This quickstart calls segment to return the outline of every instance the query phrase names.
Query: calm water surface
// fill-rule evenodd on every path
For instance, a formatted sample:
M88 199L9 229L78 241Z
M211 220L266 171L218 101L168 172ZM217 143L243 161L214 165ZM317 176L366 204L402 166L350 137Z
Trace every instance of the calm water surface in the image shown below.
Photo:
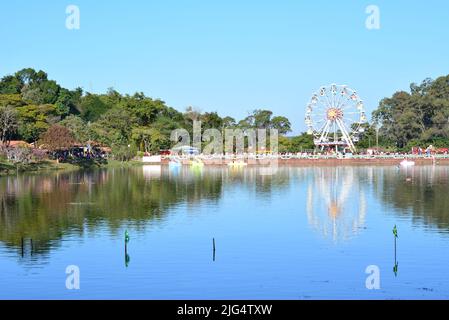
M258 168L231 169L215 168L193 171L188 167L172 171L167 167L147 166L131 169L113 169L84 172L0 177L0 298L49 299L98 299L103 298L136 299L356 299L449 299L449 166L416 167L408 170L392 167L282 167L272 176L262 175ZM370 265L378 265L381 273L381 290L367 290L365 269ZM66 290L66 268L69 264L80 267L81 290ZM399 236L396 255L398 270L394 273L395 260L393 226L398 228ZM125 258L124 231L129 230L130 240ZM216 238L216 252L214 258L212 247L212 238Z

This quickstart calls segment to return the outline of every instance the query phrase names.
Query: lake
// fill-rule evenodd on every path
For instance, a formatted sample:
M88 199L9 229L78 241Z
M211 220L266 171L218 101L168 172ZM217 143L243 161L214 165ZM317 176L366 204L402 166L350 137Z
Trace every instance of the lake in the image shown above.
M232 168L212 167L192 169L188 167L171 169L167 166L148 166L123 169L106 169L65 173L29 174L0 177L0 299L315 299L449 299L449 183L449 166L436 165L401 169L394 166L357 166L281 167L272 175L264 175L260 168ZM72 265L79 267L80 290L66 289L66 268ZM366 268L373 265L379 268L380 289L368 290ZM396 243L392 230L396 224L398 232ZM130 238L125 251L125 230Z

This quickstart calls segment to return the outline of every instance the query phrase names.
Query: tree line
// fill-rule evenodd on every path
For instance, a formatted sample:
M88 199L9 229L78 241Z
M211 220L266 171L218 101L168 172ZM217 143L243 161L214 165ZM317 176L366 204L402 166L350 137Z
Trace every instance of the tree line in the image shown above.
M280 140L280 149L293 151L313 147L313 140L305 135L292 138L285 138L291 131L291 123L287 117L275 115L270 110L256 109L243 119L238 121L230 116L221 117L217 112L202 112L191 107L181 112L169 106L162 100L149 97L139 91L133 95L122 94L111 88L104 94L97 94L86 92L81 88L70 90L62 87L55 81L49 79L47 73L26 67L12 75L5 75L0 82L0 138L3 146L12 140L23 140L29 143L39 144L44 142L48 145L59 136L59 144L76 142L84 144L91 140L110 147L115 155L132 156L139 152L149 152L156 153L163 149L168 149L175 143L169 139L171 130L183 128L191 132L193 121L201 121L203 130L214 128L218 129L237 128L243 129L256 128L277 129L282 138Z
M411 83L409 91L400 91L396 92L390 97L385 98L381 100L378 107L372 114L372 121L367 130L364 138L360 146L367 147L369 137L373 146L374 142L373 138L378 130L379 144L383 147L398 150L408 151L413 147L423 147L431 145L440 148L445 148L449 147L449 75L440 77L435 80L430 79L426 79L420 84Z
M191 133L193 121L201 120L203 130L214 128L218 129L237 128L244 130L250 128L279 129L279 151L284 152L295 152L314 149L313 138L305 133L292 137L287 136L291 131L291 121L284 116L274 115L272 111L265 109L256 109L243 119L237 120L229 116L222 117L216 112L202 112L191 107L181 112L169 106L162 100L149 97L139 91L132 95L122 94L110 87L105 94L97 94L86 92L80 87L72 90L61 87L56 81L49 79L47 73L27 68L10 75L4 76L0 81L0 143L6 146L10 140L21 140L37 144L45 141L47 145L58 136L67 143L77 142L83 144L92 140L112 148L113 154L124 157L131 157L139 152L149 152L156 153L163 149L168 149L175 143L169 139L173 129L184 128ZM381 100L378 107L372 114L372 122L366 125L365 132L356 146L360 149L374 147L378 142L381 147L396 150L408 150L412 147L431 144L437 147L449 147L449 75L434 80L426 79L420 84L411 84L409 92L399 91L388 97Z

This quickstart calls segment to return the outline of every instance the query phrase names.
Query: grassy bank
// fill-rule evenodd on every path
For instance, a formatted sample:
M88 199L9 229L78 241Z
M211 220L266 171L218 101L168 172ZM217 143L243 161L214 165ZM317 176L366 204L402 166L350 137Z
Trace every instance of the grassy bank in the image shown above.
M93 162L86 162L88 161L73 163L59 163L56 161L48 160L26 164L13 164L4 160L0 160L0 175L8 175L27 172L34 172L57 171L68 171L84 169L105 168L128 168L132 167L141 166L142 162L133 160L124 162L115 160L110 160L106 163L101 164Z
M0 175L6 175L19 173L26 172L36 172L45 171L64 170L66 171L71 170L76 170L80 168L78 166L66 163L58 163L55 161L46 160L44 161L36 162L25 164L14 164L7 162L3 160L0 160Z
M140 161L133 160L129 161L124 161L112 160L108 160L107 164L100 165L102 166L100 167L111 168L127 168L131 167L142 166L144 163Z

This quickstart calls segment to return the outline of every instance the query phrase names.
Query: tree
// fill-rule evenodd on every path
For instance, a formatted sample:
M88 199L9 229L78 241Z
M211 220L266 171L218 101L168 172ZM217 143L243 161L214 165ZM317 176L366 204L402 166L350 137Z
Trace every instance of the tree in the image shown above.
M21 85L21 89L20 91L22 94L23 100L28 101L33 104L53 104L57 101L59 93L61 87L53 80L48 80L47 73L41 70L37 72L31 68L27 68L19 71L15 74L15 77Z
M27 105L15 109L18 111L19 123L19 133L23 139L29 142L33 142L37 140L43 132L44 132L53 124L57 123L60 119L57 111L55 105Z
M373 113L373 119L375 123L381 124L380 133L382 140L398 148L407 149L416 144L437 144L443 146L449 144L449 76L441 77L434 81L430 79L424 80L421 85L411 84L410 89L410 93L402 91L396 92L392 97L381 100L378 108Z
M315 149L315 145L313 140L313 136L304 133L299 136L291 137L279 136L279 152L289 152L296 153L305 151L309 151Z
M18 126L17 116L17 112L12 107L8 106L9 107L0 107L0 140L3 146L9 143L13 134L16 133Z
M83 91L81 88L77 88L73 91L68 90L64 88L61 88L57 99L55 103L56 107L57 107L57 111L60 115L64 117L70 114L80 114L80 104L82 96Z
M135 119L138 124L142 126L146 126L154 122L160 116L163 111L165 107L165 103L161 100L154 100L150 98L146 98L143 94L136 94L132 97L124 99L125 107Z
M155 128L143 127L139 127L132 130L132 138L138 147L140 151L151 152L155 153L159 151L162 144L167 138L162 132Z
M306 133L302 133L304 134L290 138L290 142L289 151L292 152L299 152L307 150L311 150L315 149L315 143L314 145L313 135L310 135Z
M22 101L20 94L0 94L0 107L5 107L10 106L15 108L18 107L25 105L26 103Z
M131 134L133 125L131 116L130 116L129 112L123 109L116 108L110 110L106 113L102 115L98 121L92 123L92 131L94 134L94 139L104 144L112 147L117 145L126 146L130 144Z
M37 104L53 104L57 101L59 93L60 88L58 84L54 81L49 81L45 81L31 84L32 85L25 85L22 89L22 95L23 99L32 103Z
M20 93L23 86L23 83L20 82L20 80L13 76L9 75L4 77L3 77L0 82L0 94L18 94Z
M135 156L136 152L136 150L129 145L128 146L122 145L117 145L112 147L112 152L114 156L115 159L123 162L124 161L129 161Z
M40 138L39 144L45 146L45 148L51 151L63 150L67 149L71 147L75 144L75 140L72 134L69 129L60 125L56 124L51 126Z
M244 118L246 119L240 120L237 124L237 128L243 130L241 131L245 132L249 129L253 129L254 127L252 119L248 117Z
M74 115L70 115L59 123L61 125L69 129L76 141L83 144L87 143L94 135L90 125L82 120L79 116Z
M225 117L224 117L222 121L223 123L223 127L226 128L232 128L236 126L236 120L234 118L227 116Z
M291 132L291 124L288 118L281 116L277 116L272 118L270 127L274 129L277 129L280 134L283 135L287 134L287 133Z
M100 96L93 94L88 93L87 95L81 98L80 105L79 107L81 111L81 117L86 121L96 121L110 109L102 100Z
M220 130L222 128L223 124L223 119L216 113L218 112L206 112L200 116L200 119L202 123L202 128L203 130L210 129L216 129Z
M46 73L42 71L36 72L34 69L30 68L25 68L15 73L15 77L24 85L30 85L36 82L37 83L43 82L43 81L47 80L47 75Z
M253 111L252 115L248 117L253 120L253 126L256 128L266 128L266 129L270 128L271 124L271 118L273 114L273 112L269 110L262 110L258 109ZM251 123L251 121L248 122Z

